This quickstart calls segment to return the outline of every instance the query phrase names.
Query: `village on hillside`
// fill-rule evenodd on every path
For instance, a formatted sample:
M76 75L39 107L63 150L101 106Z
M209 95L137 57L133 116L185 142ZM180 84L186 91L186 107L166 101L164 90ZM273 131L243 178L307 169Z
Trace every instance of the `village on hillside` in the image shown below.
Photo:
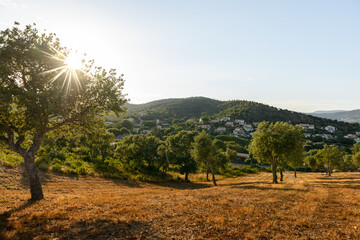
M209 132L215 134L220 134L229 135L237 137L251 138L252 134L255 132L256 128L260 122L247 122L242 119L232 119L226 116L219 118L212 118L188 119L186 122L194 125L198 130L204 129ZM148 115L146 113L140 112L137 118L133 117L127 118L133 125L133 132L116 136L116 138L120 139L130 134L147 134L154 130L159 130L168 128L172 125L169 122L157 119L151 121L142 119ZM336 127L329 125L324 127L322 126L316 126L312 124L302 123L298 125L304 130L304 138L319 137L325 140L334 140L339 138ZM340 137L353 140L356 142L360 142L360 129L359 132L349 133ZM115 123L108 121L105 123L109 126Z

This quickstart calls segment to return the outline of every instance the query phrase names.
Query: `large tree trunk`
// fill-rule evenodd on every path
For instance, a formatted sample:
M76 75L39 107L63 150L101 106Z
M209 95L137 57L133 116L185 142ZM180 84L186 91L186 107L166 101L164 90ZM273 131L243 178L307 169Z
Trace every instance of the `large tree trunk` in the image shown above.
M283 181L283 168L280 168L280 181Z
M332 169L329 165L328 170L329 175L330 177L332 173Z
M272 167L273 180L273 184L278 184L276 171L277 167L277 165L276 161L273 161L272 164L271 168Z
M215 176L213 168L211 167L210 171L211 169L212 179L214 186L217 186L216 179L215 181Z
M43 192L41 184L39 177L38 170L35 164L35 154L32 152L27 152L24 156L25 168L28 175L30 188L31 196L31 200L35 201L40 200L44 198Z
M209 170L210 169L206 168L206 181L209 181Z
M294 175L295 179L297 177L296 173L296 169L295 167Z

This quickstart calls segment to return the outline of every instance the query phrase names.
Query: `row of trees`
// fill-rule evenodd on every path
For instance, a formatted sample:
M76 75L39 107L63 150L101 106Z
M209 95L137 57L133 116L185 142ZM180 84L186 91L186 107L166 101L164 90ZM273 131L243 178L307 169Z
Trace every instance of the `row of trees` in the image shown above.
M320 150L315 149L308 152L303 162L313 170L320 170L325 169L327 175L331 176L332 173L335 168L342 171L352 171L357 170L360 166L360 143L356 143L350 150L351 154L341 149L334 145L326 145Z
M273 183L278 183L277 178L277 171L280 171L280 180L283 181L283 170L287 167L292 167L295 171L295 178L296 176L296 169L304 165L309 167L313 170L326 170L326 174L330 176L335 168L344 171L355 170L360 167L360 143L356 143L351 150L351 154L345 153L347 152L334 145L325 145L320 149L316 149L310 150L307 154L304 150L305 141L303 131L300 127L284 122L269 123L264 121L258 125L256 132L253 135L249 148L250 152L259 162L271 164L273 176Z
M215 172L225 167L228 162L236 159L236 150L231 148L231 144L227 145L222 141L217 139L213 140L210 135L203 131L199 133L195 131L190 132L182 130L174 135L168 136L164 142L154 136L146 135L131 135L126 137L118 143L115 151L115 155L118 159L132 168L137 170L150 171L161 171L165 173L171 167L178 167L181 174L185 174L185 181L189 181L189 174L194 173L200 169L206 171L208 181L208 174L212 173L212 181L216 187Z

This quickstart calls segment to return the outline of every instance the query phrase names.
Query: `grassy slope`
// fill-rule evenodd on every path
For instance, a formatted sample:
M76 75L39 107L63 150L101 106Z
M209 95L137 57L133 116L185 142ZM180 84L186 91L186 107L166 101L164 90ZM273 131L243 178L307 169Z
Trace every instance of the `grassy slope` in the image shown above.
M188 239L194 237L198 239L313 239L358 239L360 224L360 206L358 202L360 195L359 183L360 173L335 173L331 179L318 173L300 173L297 179L287 175L283 184L275 185L269 184L272 175L264 173L219 181L219 187L212 187L210 183L172 183L154 184L105 179L93 177L83 177L73 178L50 174L42 177L46 199L34 204L26 204L29 194L26 183L16 169L0 168L0 238L19 239L41 238L78 239Z

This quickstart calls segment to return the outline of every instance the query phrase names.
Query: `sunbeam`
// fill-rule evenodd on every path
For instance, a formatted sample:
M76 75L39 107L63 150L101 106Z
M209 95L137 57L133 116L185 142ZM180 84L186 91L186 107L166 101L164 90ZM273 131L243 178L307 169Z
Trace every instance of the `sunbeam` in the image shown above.
M61 62L62 66L42 72L41 74L48 74L55 73L56 75L49 80L49 83L52 83L60 79L61 76L64 76L62 84L62 88L66 90L66 94L74 84L77 91L78 91L82 88L79 76L78 77L78 72L84 73L82 69L84 65L84 61L83 61L81 56L75 52L71 51L67 56L56 49L52 48L56 54L54 55L44 51L40 51L48 57L57 61Z

